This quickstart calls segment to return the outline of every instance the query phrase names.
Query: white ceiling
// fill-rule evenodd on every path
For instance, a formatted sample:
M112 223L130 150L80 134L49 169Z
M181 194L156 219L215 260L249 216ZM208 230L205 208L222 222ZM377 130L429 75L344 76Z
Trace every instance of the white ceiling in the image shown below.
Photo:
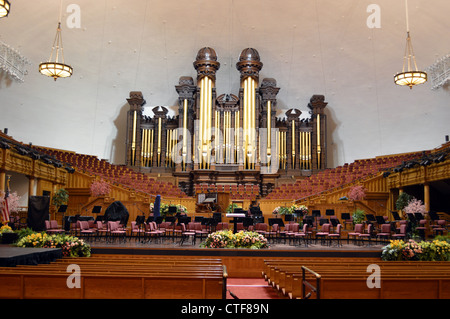
M323 94L328 103L328 162L331 167L362 158L438 147L450 133L448 124L450 119L450 87L431 90L430 82L412 89L393 84L393 75L401 70L406 39L405 2L400 0L279 0L214 1L188 0L101 0L91 1L83 0L63 1L62 30L66 63L73 66L74 74L71 78L54 81L39 74L38 65L48 59L56 30L60 0L42 1L11 0L11 14L0 20L0 39L19 51L32 62L24 83L13 82L4 72L0 74L0 129L8 128L10 135L23 142L93 154L119 164L124 162L126 127L127 98L130 91L142 91L147 102L148 110L157 105L172 107L177 103L176 85L181 76L196 76L193 62L199 49L206 46L214 48L221 64L216 81L217 93L238 93L240 76L235 66L240 53L247 46L257 49L264 65L259 78L274 77L279 87L278 103L280 115L290 108L298 108L304 112L312 94ZM419 69L424 69L450 52L450 2L445 0L409 0L409 18L412 41ZM369 4L377 4L380 9L381 28L368 28L366 21L373 12L366 12ZM65 12L70 4L79 4L81 28L69 28L66 21L74 17L74 12Z

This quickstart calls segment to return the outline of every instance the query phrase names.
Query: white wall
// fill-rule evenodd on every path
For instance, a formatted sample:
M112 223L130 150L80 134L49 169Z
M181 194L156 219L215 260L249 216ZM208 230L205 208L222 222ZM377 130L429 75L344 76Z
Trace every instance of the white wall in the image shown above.
M172 106L177 103L176 86L180 76L197 76L192 64L199 49L208 45L216 50L221 67L217 73L217 93L238 93L239 74L235 66L242 48L251 47L258 49L264 65L259 78L274 77L280 89L278 104L281 114L293 107L307 112L307 104L312 94L324 94L328 103L329 165L335 166L361 158L434 148L444 142L444 136L450 134L448 124L450 118L449 87L431 91L430 82L411 89L394 85L392 76L401 70L406 39L405 12L404 1L380 0L347 0L343 1L321 0L251 0L243 1L157 0L100 0L63 0L63 37L66 62L74 67L74 76L56 81L38 74L38 64L48 59L56 30L60 0L35 1L15 0L9 17L0 19L0 40L17 49L32 62L24 83L13 82L4 73L0 73L0 129L9 128L9 134L20 141L95 155L118 164L124 163L127 99L130 91L142 90L148 107L157 105ZM424 69L450 52L449 30L450 1L409 0L409 15L412 40L419 69ZM72 3L81 7L81 28L67 28L66 19L72 16L64 11ZM369 4L378 4L380 8L381 28L370 28L366 25Z

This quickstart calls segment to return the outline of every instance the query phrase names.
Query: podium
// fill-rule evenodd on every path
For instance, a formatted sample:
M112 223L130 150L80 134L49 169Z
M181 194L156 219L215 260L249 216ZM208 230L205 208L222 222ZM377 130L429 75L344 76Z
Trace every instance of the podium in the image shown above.
M244 218L246 216L245 213L230 213L225 215L227 216L225 217L229 218L233 217L234 228L232 229L234 229L233 233L237 233L237 228L238 218Z

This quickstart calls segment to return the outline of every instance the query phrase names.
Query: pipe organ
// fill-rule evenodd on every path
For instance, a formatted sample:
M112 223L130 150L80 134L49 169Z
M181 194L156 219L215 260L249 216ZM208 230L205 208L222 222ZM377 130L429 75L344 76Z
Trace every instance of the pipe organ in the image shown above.
M295 177L308 176L326 168L326 117L324 110L327 104L322 95L313 95L308 105L309 117L301 117L302 112L297 109L290 109L281 117L277 117L277 95L279 91L276 80L272 78L259 79L259 73L263 65L257 50L250 48L243 50L236 65L237 69L240 73L240 88L237 95L229 93L217 96L215 84L216 74L220 67L216 53L212 48L207 47L200 49L193 64L197 74L196 80L189 76L182 76L175 88L178 94L177 115L170 118L168 108L160 106L153 108L154 117L143 116L144 99L141 92L131 92L128 101L130 108L128 112L126 165L144 172L153 173L171 172L177 179L179 186L191 196L197 184L234 185L248 184L260 186L260 196L266 195L279 177Z

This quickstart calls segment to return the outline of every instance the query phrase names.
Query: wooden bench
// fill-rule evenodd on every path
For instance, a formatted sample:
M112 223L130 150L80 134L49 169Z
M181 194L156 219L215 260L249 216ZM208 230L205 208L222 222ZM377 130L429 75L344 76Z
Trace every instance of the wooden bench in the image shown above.
M320 298L448 298L450 294L450 264L443 262L390 262L367 260L363 261L357 260L351 262L347 260L338 262L337 260L332 262L321 260L311 260L303 262L295 261L277 261L272 260L265 263L263 275L272 286L285 296L293 299L302 297L302 273L301 266L306 266L320 275ZM367 278L372 274L366 270L369 264L375 264L379 266L381 271L381 288L367 288ZM315 278L309 274L305 277L310 280ZM415 282L417 287L413 288Z
M130 258L129 262L126 262L127 258L118 258L108 262L106 258L99 258L104 262L99 262L98 258L64 258L53 263L30 266L8 267L0 267L0 279L2 283L0 290L0 298L65 298L74 299L79 298L92 299L123 298L178 299L220 299L226 297L226 283L227 277L226 268L216 260L208 260L211 264L203 263L198 260L181 260L183 261L143 258L140 262L136 263L137 258ZM74 288L70 289L67 285L68 278L72 273L67 271L67 267L72 264L78 265L80 269L80 289Z

